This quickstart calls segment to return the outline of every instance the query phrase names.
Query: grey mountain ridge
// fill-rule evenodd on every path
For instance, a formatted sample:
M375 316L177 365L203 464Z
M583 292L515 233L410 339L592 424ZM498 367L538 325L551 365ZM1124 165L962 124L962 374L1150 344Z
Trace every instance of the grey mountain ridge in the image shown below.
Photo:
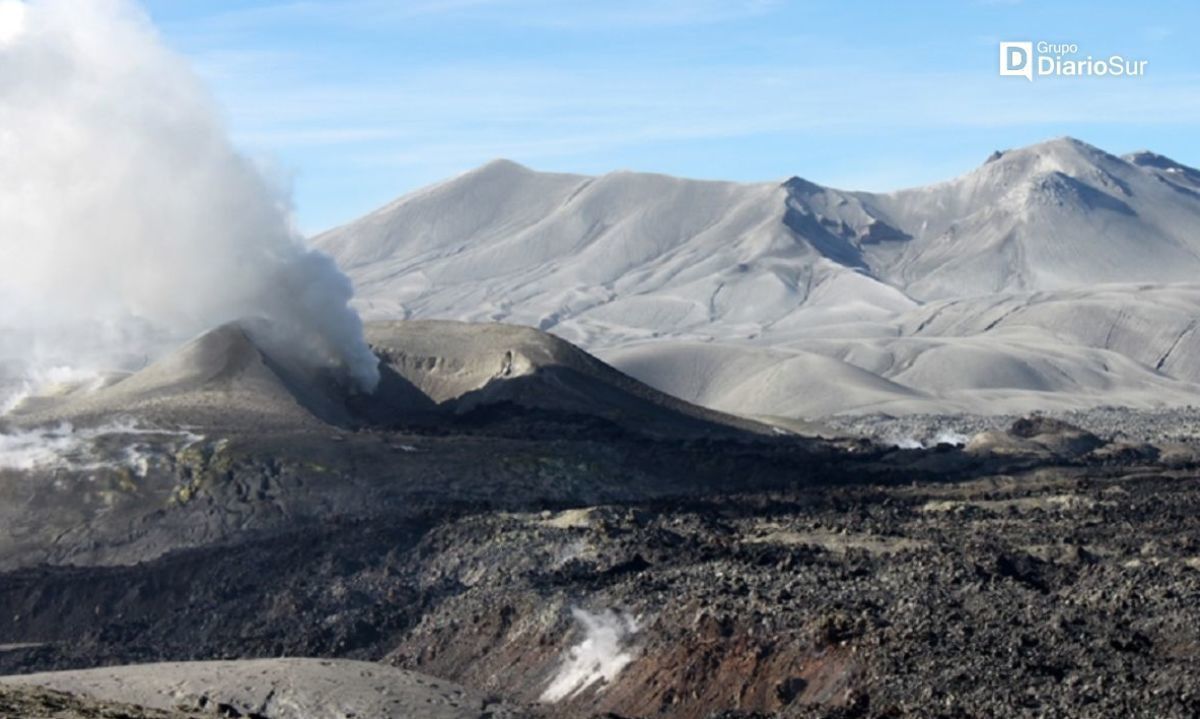
M333 255L358 286L357 307L369 318L436 318L529 324L573 341L651 385L699 404L740 414L814 417L836 413L969 411L990 413L1117 404L1147 408L1200 397L1191 320L1200 310L1200 171L1146 151L1119 157L1069 137L995 154L976 170L946 182L888 193L846 192L794 177L784 182L745 184L691 180L623 171L595 177L540 172L503 160L408 195L357 221L314 238L313 244ZM707 369L720 356L719 365L738 364L736 373ZM843 380L836 393L823 388L830 376Z

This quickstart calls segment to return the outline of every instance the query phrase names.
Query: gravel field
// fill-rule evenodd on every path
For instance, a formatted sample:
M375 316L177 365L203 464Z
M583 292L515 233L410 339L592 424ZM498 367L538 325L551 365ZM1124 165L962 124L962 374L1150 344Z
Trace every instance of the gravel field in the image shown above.
M1200 444L1200 407L1173 408L1151 411L1112 407L1101 407L1084 411L1046 412L1042 415L1059 419L1087 430L1105 439L1139 443L1171 443ZM880 441L911 445L914 441L927 446L936 444L939 438L961 441L979 432L1004 429L1012 425L1020 415L912 415L897 417L882 415L868 415L857 417L833 417L822 420L823 424L837 433L874 438Z

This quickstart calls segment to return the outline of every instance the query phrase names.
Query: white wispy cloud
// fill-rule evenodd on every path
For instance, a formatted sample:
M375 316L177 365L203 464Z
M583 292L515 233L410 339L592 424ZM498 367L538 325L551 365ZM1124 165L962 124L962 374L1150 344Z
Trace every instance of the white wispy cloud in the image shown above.
M364 23L376 28L420 16L464 14L510 24L536 23L553 27L720 22L732 18L773 12L783 0L613 0L601 3L577 0L297 0L267 3L213 14L185 29L201 72L218 88L240 142L274 151L345 147L347 160L369 164L443 162L447 156L481 159L505 154L532 158L558 156L654 142L817 130L845 133L860 128L982 128L1084 123L1163 125L1200 122L1200 93L1195 76L1146 77L1134 81L1072 80L1020 83L994 77L984 37L970 39L982 62L971 64L975 49L965 54L963 68L902 70L871 49L837 45L844 40L795 35L763 40L757 54L740 53L726 64L696 63L679 49L665 50L649 64L612 54L561 64L555 57L518 60L425 57L394 65L358 58L340 67L336 47L265 48L241 42L230 28L275 23ZM729 43L749 42L722 30ZM764 55L774 58L756 63L748 58Z
M214 12L192 23L191 33L212 33L245 31L268 25L306 25L378 28L382 25L446 16L514 26L535 26L564 29L595 30L605 28L652 27L714 23L764 15L784 6L788 0L607 0L601 3L590 0L409 0L401 3L390 0L300 0L291 2L270 2Z
M388 149L364 155L374 164L390 158L420 163L422 156L481 152L490 157L507 147L543 155L664 140L735 136L819 128L844 130L875 125L930 128L1026 126L1058 123L1175 124L1200 121L1200 92L1195 77L1103 83L1066 80L1024 84L972 73L862 75L858 69L782 69L773 67L673 69L638 78L599 70L559 71L517 65L509 66L460 66L430 70L383 81L341 85L298 84L242 87L230 103L241 140L273 147L349 145L387 141Z

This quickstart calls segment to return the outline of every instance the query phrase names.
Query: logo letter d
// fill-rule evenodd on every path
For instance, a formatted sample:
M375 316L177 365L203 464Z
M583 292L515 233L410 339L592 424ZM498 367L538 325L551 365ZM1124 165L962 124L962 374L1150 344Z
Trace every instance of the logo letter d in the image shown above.
M1032 55L1033 51L1032 42L1000 42L999 72L1000 76L1018 76L1025 77L1028 81L1033 81L1033 70Z

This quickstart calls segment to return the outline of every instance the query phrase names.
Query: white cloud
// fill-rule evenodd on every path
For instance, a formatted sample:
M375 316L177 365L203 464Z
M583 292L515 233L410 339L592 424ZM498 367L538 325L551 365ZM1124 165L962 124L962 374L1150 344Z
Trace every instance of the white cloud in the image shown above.
M0 45L8 43L14 40L23 32L25 21L25 5L19 0L0 0Z
M246 30L278 23L293 25L337 25L345 27L377 27L384 24L450 16L460 19L482 21L513 26L535 26L593 31L600 28L659 27L717 23L766 14L785 5L786 0L607 0L601 3L590 0L411 0L404 2L389 0L311 0L294 2L268 3L214 13L202 19L196 31L225 31Z
M1078 123L1131 124L1186 124L1200 121L1200 97L1193 78L1133 81L1123 85L1077 82L1043 83L1031 88L971 72L912 75L850 68L804 69L767 67L667 68L640 76L594 68L574 71L496 64L434 68L383 80L332 85L263 82L233 83L227 89L239 140L276 149L373 145L363 157L370 165L390 161L418 163L453 155L480 160L501 155L558 156L651 142L733 137L807 129L846 132L883 125L890 128L1014 127Z

